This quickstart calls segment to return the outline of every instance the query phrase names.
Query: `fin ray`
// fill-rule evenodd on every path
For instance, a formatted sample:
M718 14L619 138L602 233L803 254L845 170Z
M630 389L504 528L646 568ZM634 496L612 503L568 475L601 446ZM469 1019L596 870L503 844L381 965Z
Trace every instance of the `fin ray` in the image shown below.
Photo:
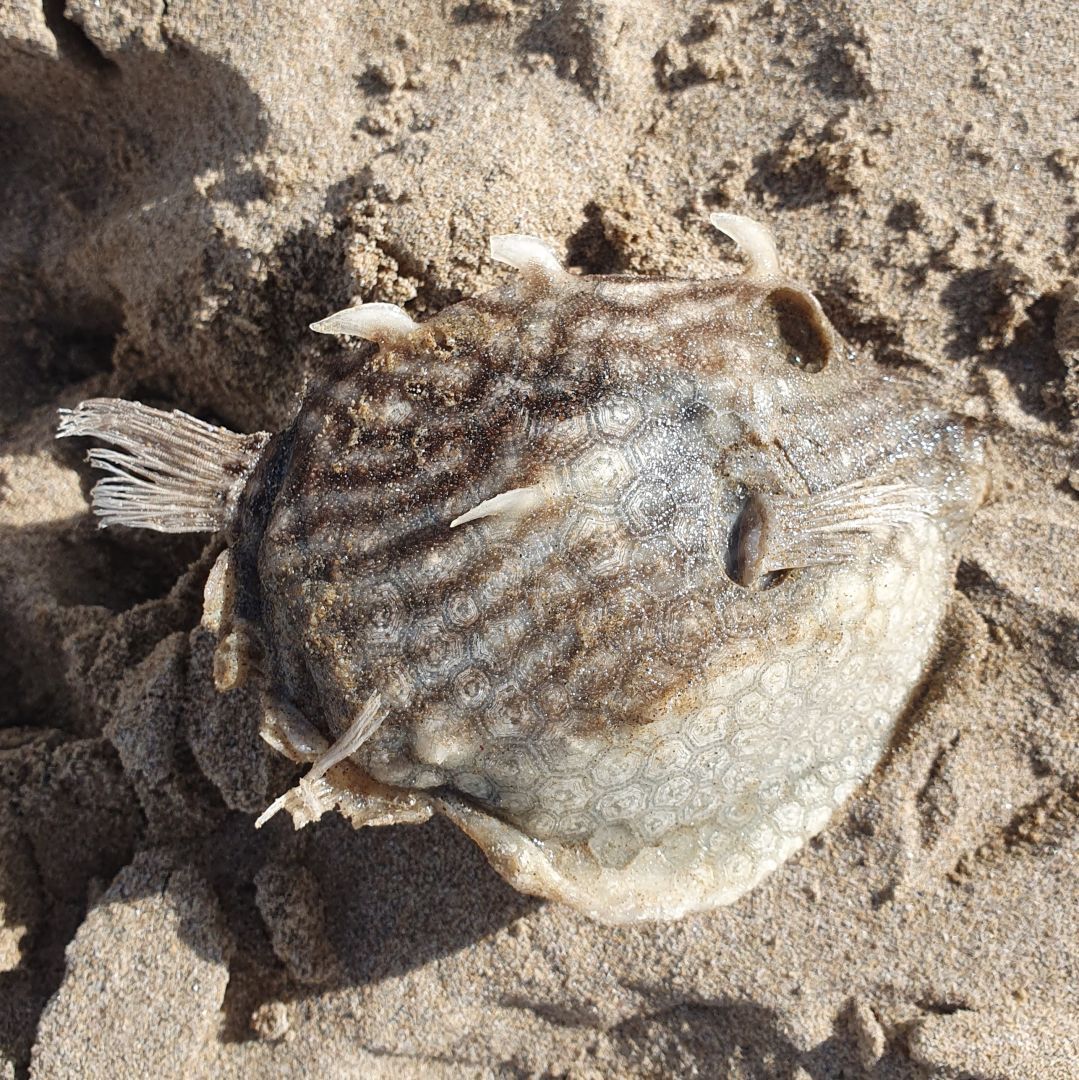
M168 412L121 399L101 398L84 401L73 410L63 409L56 437L92 437L112 445L93 448L89 454L90 463L107 474L92 490L93 510L101 528L116 525L147 528L165 532L217 531L231 520L238 498L270 435L263 433L244 435L204 422L179 411Z

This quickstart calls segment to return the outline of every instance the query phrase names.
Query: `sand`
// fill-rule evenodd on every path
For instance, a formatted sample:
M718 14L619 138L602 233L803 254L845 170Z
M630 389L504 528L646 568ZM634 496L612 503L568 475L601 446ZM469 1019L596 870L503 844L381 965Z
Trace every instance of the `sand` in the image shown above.
M0 1077L430 1077L1059 1078L1079 1076L1077 827L1079 812L1079 161L1076 67L1079 13L1069 1L722 3L610 0L433 2L213 4L208 0L6 0L0 17ZM281 427L326 342L305 327L355 299L400 302L418 318L503 279L484 251L489 233L526 230L547 237L579 269L708 275L737 267L736 256L705 224L711 209L748 213L773 225L786 269L809 285L865 362L920 382L956 410L979 419L992 439L992 493L965 546L938 658L883 763L821 837L734 906L673 924L611 929L513 892L448 823L355 832L335 818L294 834L282 819L256 834L252 818L289 783L290 770L259 742L254 697L213 692L208 635L197 628L201 585L216 550L198 538L96 531L86 509L90 475L77 448L52 441L56 408L103 392L181 408L244 430Z

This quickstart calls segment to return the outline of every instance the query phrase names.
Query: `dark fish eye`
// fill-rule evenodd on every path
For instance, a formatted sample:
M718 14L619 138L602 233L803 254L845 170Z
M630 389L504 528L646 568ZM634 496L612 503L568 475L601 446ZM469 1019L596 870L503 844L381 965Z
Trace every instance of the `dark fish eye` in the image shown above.
M818 373L826 367L835 343L834 333L816 300L808 292L787 286L774 290L767 298L776 319L776 323L789 362L807 373Z

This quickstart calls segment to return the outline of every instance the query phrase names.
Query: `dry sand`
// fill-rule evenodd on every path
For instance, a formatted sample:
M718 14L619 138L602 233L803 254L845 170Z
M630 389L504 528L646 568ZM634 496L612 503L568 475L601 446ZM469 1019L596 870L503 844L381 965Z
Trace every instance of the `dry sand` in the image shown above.
M1079 1076L1077 838L1079 815L1079 200L1079 9L1068 0L675 3L658 0L507 0L222 4L204 0L4 0L0 19L0 1078L320 1075L326 1077L616 1076L1065 1078ZM536 231L582 268L708 275L736 264L704 219L716 207L750 214L773 224L786 268L809 284L866 363L901 371L984 423L994 442L993 494L968 539L937 664L881 767L820 838L735 906L675 924L610 929L512 892L449 824L355 832L334 818L294 835L283 820L256 834L252 817L288 783L289 771L257 740L254 699L211 690L209 641L196 627L201 583L213 554L196 539L94 530L80 450L51 441L56 408L104 392L175 405L244 429L280 427L326 342L305 325L356 298L401 302L420 317L502 278L484 252L490 232Z

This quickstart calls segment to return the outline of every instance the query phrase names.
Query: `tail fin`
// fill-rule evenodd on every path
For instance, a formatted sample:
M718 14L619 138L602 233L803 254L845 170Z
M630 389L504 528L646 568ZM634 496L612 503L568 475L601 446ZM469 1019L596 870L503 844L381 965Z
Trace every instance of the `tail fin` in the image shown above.
M266 433L243 435L209 424L177 411L167 412L122 399L101 398L84 401L73 410L62 409L57 437L91 436L119 448L93 448L89 454L90 463L110 474L92 489L93 512L100 518L99 527L118 525L147 528L165 532L218 531L230 521L241 492L269 437Z

